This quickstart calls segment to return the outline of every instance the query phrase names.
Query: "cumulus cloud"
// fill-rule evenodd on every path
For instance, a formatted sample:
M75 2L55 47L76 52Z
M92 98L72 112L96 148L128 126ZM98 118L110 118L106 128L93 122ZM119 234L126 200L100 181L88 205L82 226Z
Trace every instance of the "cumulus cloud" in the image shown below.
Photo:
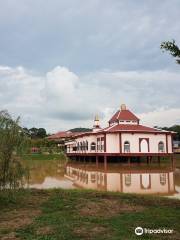
M158 109L155 111L150 112L141 114L139 114L139 116L142 120L142 123L151 126L155 126L155 125L159 127L170 126L177 124L180 124L180 108L165 109L161 108L163 109Z
M159 48L161 41L174 38L178 42L180 42L180 16L179 12L180 4L180 0L164 0L163 2L155 0L148 1L140 0L136 1L128 0L85 0L60 0L48 0L33 0L29 1L21 0L14 0L12 1L1 1L0 16L0 63L13 66L22 65L32 69L45 72L49 69L60 64L79 72L91 72L96 70L110 68L114 71L119 69L127 71L141 69L145 70L170 69L176 69L178 72L178 68L170 56L163 54Z
M153 125L166 126L180 123L180 105L179 107L180 97L178 91L180 87L180 74L166 71L118 71L114 72L110 71L101 71L82 75L78 75L65 67L58 66L44 74L37 74L21 66L19 67L0 66L0 109L7 109L16 116L20 115L22 120L22 124L29 127L35 126L40 127L45 127L50 131L54 131L78 126L91 127L93 118L97 112L100 116L104 126L115 110L119 108L121 103L124 103L141 118L143 123L153 126Z

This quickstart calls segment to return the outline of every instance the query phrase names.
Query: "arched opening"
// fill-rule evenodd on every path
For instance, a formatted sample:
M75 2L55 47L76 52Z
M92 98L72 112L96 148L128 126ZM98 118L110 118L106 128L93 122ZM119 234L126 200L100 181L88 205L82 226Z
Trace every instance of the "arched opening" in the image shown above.
M86 148L85 141L83 141L82 151L83 149L83 151L87 149Z
M88 152L88 141L86 139L86 149Z
M165 185L166 183L166 174L165 173L161 173L160 176L160 183L161 185Z
M140 143L140 151L143 153L148 153L148 143L146 139L142 139Z
M125 174L125 184L126 186L130 186L131 184L131 174Z
M91 144L91 151L95 151L96 149L96 144L97 143L93 142Z
M164 144L161 140L158 144L158 152L164 152Z
M83 149L83 145L81 141L80 143L80 149L82 152Z
M124 144L124 152L128 152L126 153L130 152L130 145L129 141L125 141Z
M151 187L151 175L149 174L141 174L140 177L140 184L142 189L150 189Z

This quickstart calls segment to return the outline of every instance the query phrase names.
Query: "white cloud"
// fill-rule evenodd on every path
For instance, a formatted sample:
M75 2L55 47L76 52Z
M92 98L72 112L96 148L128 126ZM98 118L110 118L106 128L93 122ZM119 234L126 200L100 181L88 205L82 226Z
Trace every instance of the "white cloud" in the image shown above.
M79 76L71 71L67 68L58 66L53 69L44 75L38 75L22 67L17 67L13 68L8 66L0 66L0 109L7 109L14 115L20 115L22 120L23 125L40 127L44 127L51 131L81 126L91 127L93 118L96 113L99 113L102 119L102 123L105 125L107 121L111 116L119 107L121 103L126 103L128 107L142 118L143 122L152 125L166 126L179 123L180 121L180 108L179 104L180 100L179 92L180 84L180 74L166 71L118 71L114 72L108 71L101 71L87 74L83 76Z
M180 108L174 108L172 109L159 109L159 110L146 113L140 114L139 116L142 121L142 125L143 124L151 126L161 126L159 127L167 126L171 126L176 124L180 124Z

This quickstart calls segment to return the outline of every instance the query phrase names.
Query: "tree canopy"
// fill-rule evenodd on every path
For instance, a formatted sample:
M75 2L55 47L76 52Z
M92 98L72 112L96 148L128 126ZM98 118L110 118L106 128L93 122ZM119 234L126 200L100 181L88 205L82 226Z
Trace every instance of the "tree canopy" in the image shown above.
M15 120L13 120L7 111L1 111L0 114L0 190L6 188L10 189L14 189L21 186L23 177L25 173L23 166L18 158L16 154L21 147L23 143L24 137L23 131L19 125L19 117Z
M176 61L179 65L180 63L180 50L178 46L176 45L175 40L171 40L173 41L165 41L161 43L160 48L168 52L174 57L176 58Z
M174 140L180 141L180 125L174 125L170 127L156 127L163 130L176 132L176 133L173 137Z
M69 130L69 131L74 132L90 132L93 130L89 128L84 128L80 127L78 128L74 128Z
M33 139L41 138L45 138L47 135L46 130L43 128L36 128L34 127L29 129L27 128L23 128L23 130L25 134Z

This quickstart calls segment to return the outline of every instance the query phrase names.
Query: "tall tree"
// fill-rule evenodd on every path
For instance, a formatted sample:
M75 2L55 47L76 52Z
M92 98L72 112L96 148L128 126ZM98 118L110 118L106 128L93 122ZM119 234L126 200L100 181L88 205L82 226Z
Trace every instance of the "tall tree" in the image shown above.
M173 41L165 41L161 43L160 48L168 52L174 57L176 58L176 61L179 65L180 63L180 50L178 46L176 45L175 40L171 40Z
M20 161L15 154L21 146L23 142L23 132L20 126L19 125L19 117L15 120L13 120L7 111L1 111L0 114L0 190L6 188L10 189L14 189L18 187L22 184L22 180L25 173L24 169Z
M47 136L46 131L44 128L39 128L37 132L37 137L41 138L45 138Z

